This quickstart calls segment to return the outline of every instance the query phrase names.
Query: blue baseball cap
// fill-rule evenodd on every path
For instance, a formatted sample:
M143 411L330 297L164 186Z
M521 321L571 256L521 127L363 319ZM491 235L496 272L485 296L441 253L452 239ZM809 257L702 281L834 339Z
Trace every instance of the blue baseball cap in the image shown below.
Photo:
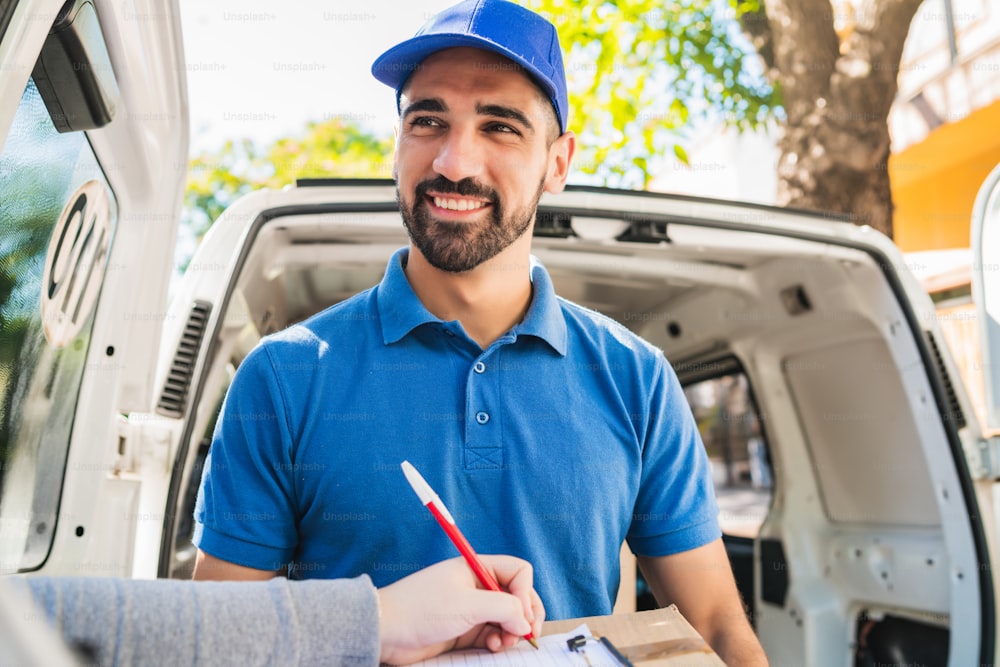
M396 89L398 108L401 91L406 81L424 59L436 52L453 47L472 47L496 52L521 65L537 84L548 96L554 108L562 133L567 129L568 99L562 53L554 25L536 13L506 0L466 0L435 15L411 38L389 49L376 59L372 67L374 78Z

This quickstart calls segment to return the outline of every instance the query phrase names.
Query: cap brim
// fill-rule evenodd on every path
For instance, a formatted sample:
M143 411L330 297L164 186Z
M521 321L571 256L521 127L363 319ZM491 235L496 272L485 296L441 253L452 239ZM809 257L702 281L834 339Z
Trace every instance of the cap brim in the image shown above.
M504 56L521 66L544 91L552 101L556 98L556 90L549 82L550 74L546 74L520 56L501 45L481 37L455 33L437 33L416 36L389 49L376 59L372 66L372 74L378 80L399 92L401 87L425 59L434 53L450 48L461 47L472 47L491 51Z

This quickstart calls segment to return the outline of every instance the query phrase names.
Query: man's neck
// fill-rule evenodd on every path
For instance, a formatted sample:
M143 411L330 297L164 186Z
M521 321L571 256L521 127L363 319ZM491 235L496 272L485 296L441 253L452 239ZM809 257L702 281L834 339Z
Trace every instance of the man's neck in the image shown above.
M442 271L429 264L422 254L411 246L405 272L412 289L428 311L444 321L460 320L467 334L484 349L522 320L531 302L530 260L528 252L507 252L518 250L513 246L469 272L453 273Z

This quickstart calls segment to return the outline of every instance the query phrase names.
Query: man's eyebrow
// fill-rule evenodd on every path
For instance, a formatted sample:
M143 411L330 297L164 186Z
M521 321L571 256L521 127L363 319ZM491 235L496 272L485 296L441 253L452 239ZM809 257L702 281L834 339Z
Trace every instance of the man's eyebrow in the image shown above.
M408 105L403 112L402 117L405 118L412 113L421 112L447 112L447 107L440 98L425 98L414 102Z
M534 132L534 127L526 115L517 109L497 104L477 104L476 111L478 114L491 116L513 120L517 121L526 127L529 131Z

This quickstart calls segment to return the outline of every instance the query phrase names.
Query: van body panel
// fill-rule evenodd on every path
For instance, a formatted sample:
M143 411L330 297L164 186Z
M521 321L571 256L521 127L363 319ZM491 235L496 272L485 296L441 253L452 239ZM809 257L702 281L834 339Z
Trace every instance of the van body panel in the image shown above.
M155 575L155 570L134 569L137 538L158 540L171 466L144 463L141 445L128 425L129 413L151 413L156 355L164 320L173 256L169 250L175 244L187 167L188 113L184 59L177 3L163 3L149 16L138 17L131 3L98 0L94 3L120 95L109 123L96 130L60 134L61 140L73 142L93 160L106 188L114 222L102 237L107 254L94 253L97 231L62 245L53 240L46 255L50 263L97 279L93 301L85 300L81 317L92 316L93 325L64 341L49 341L47 355L60 355L60 347L86 346L78 388L65 408L74 416L70 435L61 458L59 478L36 470L36 488L47 487L57 500L57 511L42 518L32 507L16 509L14 498L3 499L4 525L43 530L51 537L39 559L17 556L19 539L4 540L3 570L29 570L48 574ZM32 92L31 72L50 26L63 2L20 0L0 44L0 146L8 147ZM54 158L37 151L24 156L25 170L35 161ZM13 205L24 195L7 192L1 194ZM66 203L86 201L79 190ZM34 447L24 434L20 449ZM53 313L43 312L41 319L48 325ZM66 275L67 295L75 283ZM90 209L83 208L82 219L88 220ZM68 165L71 178L79 166Z
M990 174L978 193L974 207L971 232L972 270L972 289L979 326L983 380L986 400L987 427L1000 434L1000 164Z

